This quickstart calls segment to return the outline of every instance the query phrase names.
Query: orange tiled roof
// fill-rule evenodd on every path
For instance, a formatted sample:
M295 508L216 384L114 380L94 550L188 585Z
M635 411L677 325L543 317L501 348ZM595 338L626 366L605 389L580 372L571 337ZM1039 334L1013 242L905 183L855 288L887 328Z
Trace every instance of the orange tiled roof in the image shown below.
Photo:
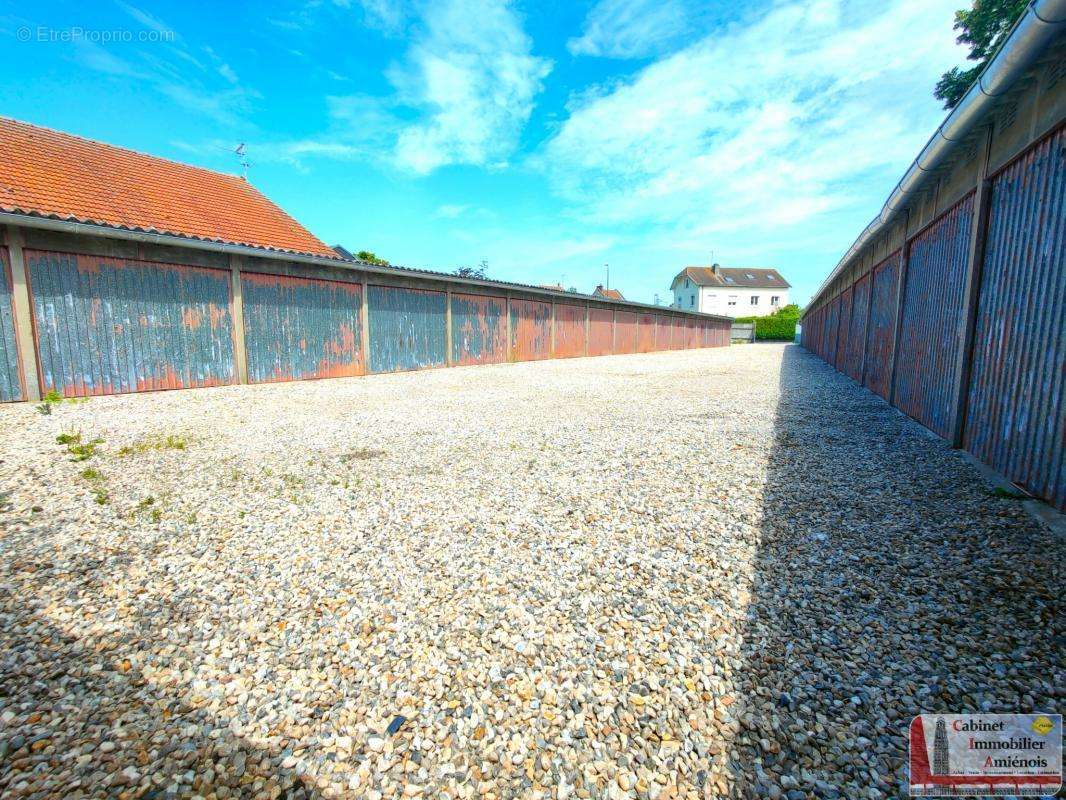
M601 285L594 290L594 296L602 297L615 300L625 300L622 294L619 290L610 288L605 288Z
M337 258L337 254L243 179L0 117L0 211L42 216L131 230L146 231L281 251Z

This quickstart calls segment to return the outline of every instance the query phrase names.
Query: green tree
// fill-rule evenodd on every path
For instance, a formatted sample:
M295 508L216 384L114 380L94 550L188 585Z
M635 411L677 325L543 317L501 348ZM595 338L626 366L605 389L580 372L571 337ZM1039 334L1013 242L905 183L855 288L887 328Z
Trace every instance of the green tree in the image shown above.
M387 265L390 263L387 260L379 258L371 251L361 250L356 254L356 258L367 263L378 265Z
M956 11L954 29L962 32L957 38L957 43L971 46L968 60L979 62L969 70L955 67L943 74L934 89L934 97L944 101L945 109L953 109L961 100L986 64L990 60L1028 4L1027 0L974 0L972 9Z
M488 279L484 267L479 265L478 267L461 267L455 270L454 274L459 277L479 279Z

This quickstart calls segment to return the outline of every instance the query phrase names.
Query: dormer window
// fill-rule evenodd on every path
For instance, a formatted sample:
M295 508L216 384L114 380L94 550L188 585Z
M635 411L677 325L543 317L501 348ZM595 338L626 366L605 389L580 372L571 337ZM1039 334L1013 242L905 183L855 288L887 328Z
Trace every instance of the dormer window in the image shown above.
M754 280L754 275L750 273L745 273L745 277L749 280Z

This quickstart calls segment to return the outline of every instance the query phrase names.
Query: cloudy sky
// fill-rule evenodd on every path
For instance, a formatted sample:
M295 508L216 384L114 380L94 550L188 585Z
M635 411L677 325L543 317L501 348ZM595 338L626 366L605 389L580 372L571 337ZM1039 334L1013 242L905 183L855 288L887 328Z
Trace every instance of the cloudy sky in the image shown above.
M397 264L446 270L487 260L490 276L528 283L559 282L589 292L610 268L611 284L635 300L667 299L670 278L688 264L777 267L794 283L796 299L806 300L880 205L944 114L930 92L939 74L964 58L950 26L960 0L786 0L741 3L646 0L507 2L500 0L349 0L206 5L138 0L134 3L9 3L0 14L0 63L11 80L0 82L0 114L210 168L238 173L236 144L246 142L251 181L328 243L373 251Z

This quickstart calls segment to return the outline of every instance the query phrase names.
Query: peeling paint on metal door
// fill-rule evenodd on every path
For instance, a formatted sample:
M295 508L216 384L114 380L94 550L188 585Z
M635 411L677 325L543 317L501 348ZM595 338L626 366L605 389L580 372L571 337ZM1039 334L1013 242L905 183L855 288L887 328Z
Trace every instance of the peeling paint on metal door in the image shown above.
M243 272L241 276L244 305L245 340L250 383L272 382L316 378L357 376L364 373L361 349L361 323L362 288L360 284Z
M560 358L583 356L585 352L585 341L586 335L585 324L586 310L585 306L557 303L555 307L555 357Z
M959 344L958 329L961 313L972 218L973 196L972 192L917 236L911 243L904 295L895 385L894 402L899 409L943 437L951 436L954 410L954 383Z
M897 292L901 252L897 250L873 268L871 289L869 329L867 336L867 346L864 384L873 392L884 398L888 397L892 353L897 313Z
M385 286L368 286L370 372L383 373L414 370L443 366L446 362L446 292Z
M589 312L589 340L588 355L593 356L608 355L613 353L613 310L604 308L590 307Z
M619 354L637 353L637 330L638 318L636 313L617 310L615 320L615 342L614 353Z
M505 362L507 358L506 325L506 298L502 297L452 293L452 362L457 365L473 365Z
M650 313L643 313L639 315L637 326L637 336L636 351L640 353L647 353L655 350L655 316Z
M230 309L230 271L88 255L26 250L25 257L31 290L43 392L54 390L65 396L82 396L165 389L211 386L233 382L235 376L233 330Z
M11 271L7 249L0 247L0 402L15 401L25 399L20 377L20 364L15 329Z
M1066 131L1061 129L1008 166L993 179L989 223L974 340L974 353L968 396L964 446L1020 486L1066 511L1066 408L1064 404L1066 373Z
M510 302L511 344L511 358L515 361L541 360L551 357L551 303L516 299L512 298Z
M847 341L843 359L843 371L853 379L861 382L866 339L866 330L871 276L867 275L859 279L855 284L852 290L851 310Z

